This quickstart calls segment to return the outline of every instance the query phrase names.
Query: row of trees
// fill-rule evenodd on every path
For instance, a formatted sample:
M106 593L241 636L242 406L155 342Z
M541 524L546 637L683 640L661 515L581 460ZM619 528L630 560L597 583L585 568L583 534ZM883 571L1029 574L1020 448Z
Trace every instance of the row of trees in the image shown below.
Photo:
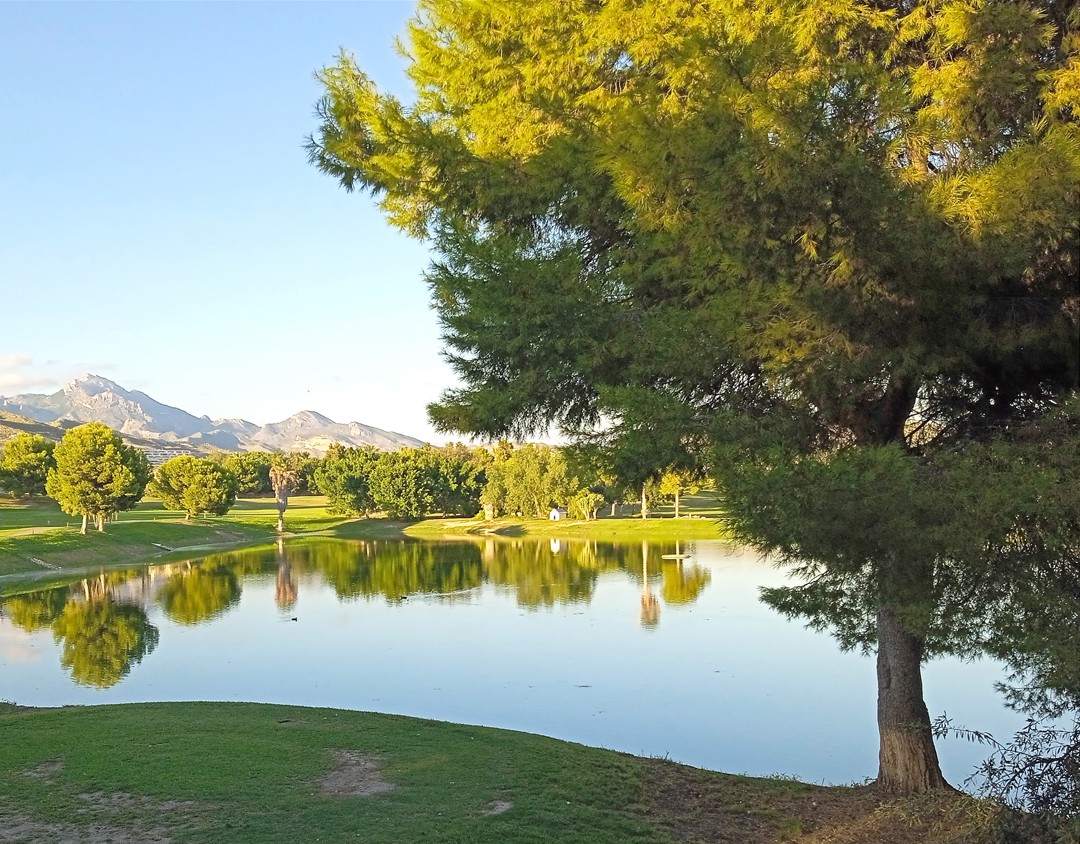
M381 452L373 448L332 447L313 474L314 489L328 497L335 511L359 515L380 511L396 518L419 518L431 514L473 516L482 508L487 518L516 514L528 518L545 518L553 507L566 508L571 518L593 519L603 504L616 505L641 495L643 516L648 514L647 500L675 500L677 515L679 495L698 490L702 471L693 469L654 469L639 486L637 479L626 480L601 460L599 452L529 444L516 447L504 440L491 449L455 445Z
M619 503L641 497L643 516L648 513L648 500L675 500L677 516L679 495L697 489L699 472L683 469L654 470L644 481L620 479L617 468L605 464L596 450L571 450L531 444L516 447L503 440L493 449L460 445L381 451L372 447L355 448L333 445L322 460L306 454L254 452L214 455L208 458L183 455L170 459L152 472L143 454L102 423L91 423L71 429L57 445L38 435L19 434L0 447L0 487L17 496L48 493L68 514L83 516L83 533L90 518L100 531L111 514L133 508L148 490L170 509L183 511L187 517L226 514L240 495L276 495L283 515L290 494L316 492L327 496L334 511L357 516L383 511L392 518L417 519L430 514L473 516L482 509L490 518L508 514L543 519L553 507L565 507L572 518L591 519L605 503L615 509Z
M221 515L231 508L241 487L238 477L221 461L185 455L172 458L153 471L145 454L138 448L125 444L120 436L106 425L93 422L71 428L56 445L39 435L19 434L4 443L0 451L0 488L18 497L44 493L54 499L65 513L82 518L81 532L85 534L90 519L103 532L105 521L117 513L135 508L148 489L169 508L184 511L187 519L205 513ZM284 455L266 455L271 461L300 465L308 459Z

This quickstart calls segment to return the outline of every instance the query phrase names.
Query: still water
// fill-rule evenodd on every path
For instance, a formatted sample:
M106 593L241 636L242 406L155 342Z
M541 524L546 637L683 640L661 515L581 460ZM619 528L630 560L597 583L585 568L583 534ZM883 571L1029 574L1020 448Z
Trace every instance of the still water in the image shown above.
M841 783L859 781L876 773L875 678L873 658L839 651L831 637L785 619L758 601L759 587L786 584L788 575L749 553L714 542L618 545L562 541L486 541L473 543L300 541L269 549L250 550L87 579L64 588L0 602L0 699L36 706L170 700L238 700L370 710L521 730L731 772L790 775L812 782ZM1023 720L1005 709L992 685L1003 677L998 664L941 659L926 666L926 695L932 716L946 711L954 723L1008 738ZM984 755L984 748L954 740L940 744L945 776L960 784Z

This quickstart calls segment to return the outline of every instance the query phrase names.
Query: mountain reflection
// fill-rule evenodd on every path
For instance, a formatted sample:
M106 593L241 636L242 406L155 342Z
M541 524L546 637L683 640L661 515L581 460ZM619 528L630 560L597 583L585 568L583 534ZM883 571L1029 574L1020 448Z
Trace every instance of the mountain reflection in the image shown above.
M677 562L662 559L671 549L663 544L632 546L595 543L489 539L478 542L360 541L306 541L208 556L199 560L150 567L144 570L109 572L60 588L29 593L6 599L0 607L15 625L31 633L48 628L62 648L61 661L76 683L99 688L114 686L158 645L159 633L147 615L154 604L174 623L187 626L208 623L228 613L239 604L244 583L273 582L274 602L281 612L293 611L305 582L322 581L342 600L382 600L393 606L411 597L429 597L443 602L470 601L485 583L512 594L520 607L531 610L591 602L602 574L622 572L642 586L641 622L650 628L659 624L659 594L666 604L684 604L694 601L710 581L709 571L699 566Z

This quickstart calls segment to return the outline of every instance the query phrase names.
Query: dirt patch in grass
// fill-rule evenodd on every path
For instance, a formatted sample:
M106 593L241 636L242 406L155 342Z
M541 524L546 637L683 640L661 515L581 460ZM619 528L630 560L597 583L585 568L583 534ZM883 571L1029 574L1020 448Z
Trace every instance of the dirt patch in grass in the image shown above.
M170 844L173 839L172 831L156 823L163 813L176 812L174 819L182 824L189 820L188 813L193 813L199 806L193 801L161 800L146 796L123 793L90 792L76 795L85 804L75 810L75 814L85 816L89 823L81 824L41 820L25 813L12 811L10 806L0 797L0 844L110 844ZM63 759L49 759L22 774L51 784L64 767ZM119 816L114 824L107 816Z
M115 793L95 792L78 794L79 798L88 804L87 810L104 813L125 813L137 810L154 812L185 811L193 810L198 806L194 801L160 800L150 797L119 792Z
M0 797L0 844L171 844L173 839L170 833L161 827L145 825L137 822L127 822L122 826L105 823L93 823L85 825L63 822L53 822L40 820L23 813L12 812L4 799Z
M749 779L689 768L658 760L649 760L642 804L645 818L680 841L716 844L762 844L789 841L810 844L976 844L984 839L991 810L985 804L960 794L937 794L907 799L889 799L870 786L854 787L814 786L782 779Z
M336 767L326 774L319 783L322 793L334 796L372 796L393 791L395 786L381 778L378 759L347 751L333 751Z
M171 844L173 839L165 830L147 828L131 829L99 824L82 827L71 824L38 822L27 817L0 815L3 824L0 828L0 844Z
M513 807L512 801L504 800L495 800L488 804L483 813L485 816L493 816L503 814L508 811Z
M36 779L40 779L46 782L52 782L56 775L60 773L64 767L64 763L62 759L51 759L44 761L35 767L22 772L24 776Z

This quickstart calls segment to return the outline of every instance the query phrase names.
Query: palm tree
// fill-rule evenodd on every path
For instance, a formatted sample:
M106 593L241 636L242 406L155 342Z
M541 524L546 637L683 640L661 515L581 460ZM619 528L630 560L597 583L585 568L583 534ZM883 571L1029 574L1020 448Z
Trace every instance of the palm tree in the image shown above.
M278 512L277 532L281 534L284 530L284 514L287 507L289 495L299 487L299 477L296 469L283 462L275 462L270 469L270 482L275 494Z

